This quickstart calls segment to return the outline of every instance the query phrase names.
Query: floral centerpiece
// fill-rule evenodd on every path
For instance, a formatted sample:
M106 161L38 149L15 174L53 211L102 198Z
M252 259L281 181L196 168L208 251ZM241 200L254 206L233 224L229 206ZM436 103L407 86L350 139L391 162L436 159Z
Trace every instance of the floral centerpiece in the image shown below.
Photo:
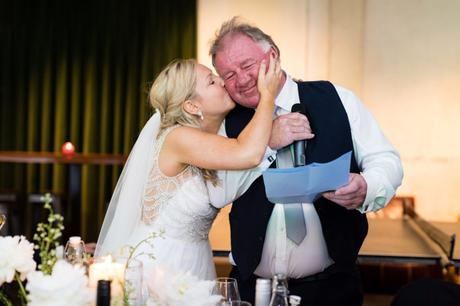
M0 237L0 304L12 306L15 296L11 297L7 294L5 289L6 285L17 285L17 297L21 305L62 305L63 300L68 305L87 305L91 299L87 285L88 281L83 267L73 266L62 259L58 260L56 249L59 244L59 239L62 235L63 225L63 216L54 213L51 205L52 201L50 194L45 194L41 199L48 214L47 223L38 223L36 232L33 238L35 244L31 243L23 236L12 236ZM36 272L37 265L34 259L34 248L39 252L40 263ZM28 285L23 285L26 280Z
M8 236L6 237L0 237L0 289L4 283L11 283L13 280L16 281L19 287L19 292L18 296L21 300L22 304L26 302L26 293L23 284L23 282L28 274L36 269L36 264L33 258L33 244L27 241L24 236ZM3 291L0 291L0 302L1 302L7 305L12 305L11 302Z
M62 259L58 258L57 249L64 228L62 216L53 212L51 194L45 194L41 199L48 214L46 222L38 224L33 239L34 243L29 242L24 236L13 236L0 237L0 305L12 306L16 304L34 306L56 306L60 305L73 306L95 305L95 293L94 288L90 288L85 266L73 265ZM165 267L157 267L153 270L143 274L149 275L147 282L143 287L148 291L144 305L151 306L177 306L181 305L202 306L214 306L222 297L211 294L215 282L200 280L189 273L169 270ZM141 255L147 255L151 260L155 259L153 254L137 253L138 246L145 243L152 244L152 240L165 234L161 232L152 234L134 246L127 246L128 253L125 264L126 272L131 262ZM121 300L112 300L112 305L130 306L129 294L135 289L133 284L126 275L123 284ZM37 252L40 259L38 266L34 260L34 248ZM13 294L5 289L9 286L13 290Z
M28 298L29 305L61 305L64 300L66 305L78 306L81 305L86 305L93 300L91 293L88 286L88 280L85 274L85 269L81 266L74 266L63 260L58 260L52 268L52 273L48 275L41 271L34 271L29 273L27 277L27 284L26 289L29 291Z
M203 281L199 279L187 272L174 271L163 267L156 267L150 274L147 285L148 285L149 297L147 301L147 306L179 306L183 305L194 306L215 306L221 299L221 295L213 295L212 293L215 282L213 281Z

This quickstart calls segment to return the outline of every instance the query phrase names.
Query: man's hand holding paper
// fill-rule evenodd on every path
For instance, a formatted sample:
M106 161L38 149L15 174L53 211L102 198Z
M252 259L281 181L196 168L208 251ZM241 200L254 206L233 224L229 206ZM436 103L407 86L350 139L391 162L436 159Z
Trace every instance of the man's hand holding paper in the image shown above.
M353 173L349 173L349 183L335 191L331 191L323 193L323 196L327 199L336 203L350 210L355 209L362 205L365 199L367 192L367 184L363 176L359 174Z
M313 163L305 166L293 168L269 169L263 174L264 181L267 198L273 203L287 204L292 203L311 203L319 197L326 191L335 190L349 183L349 173L351 156L351 152L347 152L334 160L326 163ZM349 192L344 188L346 198ZM355 190L354 182L350 189Z

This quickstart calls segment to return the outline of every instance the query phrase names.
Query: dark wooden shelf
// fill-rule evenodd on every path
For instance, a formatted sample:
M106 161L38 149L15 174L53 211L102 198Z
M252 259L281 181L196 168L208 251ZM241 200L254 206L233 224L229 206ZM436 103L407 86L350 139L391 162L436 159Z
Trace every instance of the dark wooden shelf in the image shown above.
M53 152L36 152L14 151L0 151L0 162L9 163L21 163L44 164L48 163L67 164L86 164L109 165L123 165L126 160L126 156L117 154L91 153L76 153L71 156L65 156L61 153Z

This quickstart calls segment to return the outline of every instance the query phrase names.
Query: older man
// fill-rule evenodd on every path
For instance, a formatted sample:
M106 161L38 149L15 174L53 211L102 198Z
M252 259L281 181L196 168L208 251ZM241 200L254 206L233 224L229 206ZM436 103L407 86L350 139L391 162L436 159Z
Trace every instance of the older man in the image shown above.
M327 193L313 203L300 203L292 205L271 204L267 199L262 178L255 180L244 195L234 203L230 215L232 252L230 258L234 266L231 275L237 278L243 300L254 301L255 280L259 277L270 278L277 273L287 274L290 294L301 295L304 305L362 305L362 289L360 276L356 266L357 255L367 232L366 212L377 210L385 206L394 195L397 187L401 184L403 173L399 155L382 133L376 121L365 107L352 92L326 81L310 82L296 82L285 73L277 99L270 148L276 151L276 161L271 166L284 167L293 167L289 145L297 139L308 138L306 149L306 162L328 162L347 152L353 151L348 185ZM222 25L213 42L210 51L215 68L224 81L226 89L239 105L227 116L223 133L230 137L236 137L251 117L260 100L257 88L257 74L261 60L280 56L280 51L270 36L260 29L233 18ZM223 171L220 175L225 188L231 190L235 184ZM291 111L292 105L302 103L306 109L306 117ZM296 220L297 228L284 218L288 215ZM211 198L216 198L219 190L210 188Z

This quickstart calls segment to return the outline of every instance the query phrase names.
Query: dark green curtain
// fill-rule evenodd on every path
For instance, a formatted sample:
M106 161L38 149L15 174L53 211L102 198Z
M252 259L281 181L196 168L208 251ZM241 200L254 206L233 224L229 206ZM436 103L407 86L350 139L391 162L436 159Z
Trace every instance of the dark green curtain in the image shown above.
M128 154L142 127L152 113L146 98L146 89L161 69L174 58L187 58L196 56L196 2L188 0L84 1L36 1L0 0L1 66L0 85L0 150L27 151L58 151L66 140L75 144L77 153L115 153ZM106 206L121 169L113 166L82 166L81 235L88 241L95 241L104 216ZM2 163L0 167L0 190L11 190L25 193L51 191L57 194L66 195L67 166L58 165L23 165Z

